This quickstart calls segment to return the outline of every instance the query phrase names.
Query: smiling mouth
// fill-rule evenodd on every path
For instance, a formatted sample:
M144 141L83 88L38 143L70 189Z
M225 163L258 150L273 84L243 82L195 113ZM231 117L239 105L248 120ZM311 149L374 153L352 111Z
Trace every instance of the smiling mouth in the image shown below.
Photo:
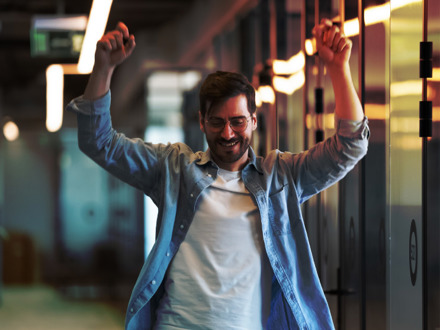
M224 147L232 147L238 144L240 142L238 141L234 141L230 142L219 142L220 145Z

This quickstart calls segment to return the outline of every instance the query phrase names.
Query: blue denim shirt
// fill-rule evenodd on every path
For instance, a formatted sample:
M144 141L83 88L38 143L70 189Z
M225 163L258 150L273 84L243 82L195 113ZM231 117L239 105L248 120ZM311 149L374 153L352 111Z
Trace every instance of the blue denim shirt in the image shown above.
M333 322L314 264L300 208L300 204L315 194L343 178L367 152L369 130L366 117L362 122L337 120L337 134L318 144L306 152L295 154L275 150L269 153L266 158L256 157L253 150L249 149L249 162L242 171L242 179L258 207L260 213L264 243L273 272L271 310L266 329L334 329ZM141 190L152 199L158 207L157 240L140 273L129 302L126 319L126 329L153 329L156 306L163 292L162 284L167 270L187 232L196 210L196 204L203 190L214 182L218 168L206 152L193 152L186 144L151 144L139 139L130 139L112 129L110 113L110 92L102 98L93 102L77 98L68 105L68 109L77 113L79 148L101 166L120 179Z

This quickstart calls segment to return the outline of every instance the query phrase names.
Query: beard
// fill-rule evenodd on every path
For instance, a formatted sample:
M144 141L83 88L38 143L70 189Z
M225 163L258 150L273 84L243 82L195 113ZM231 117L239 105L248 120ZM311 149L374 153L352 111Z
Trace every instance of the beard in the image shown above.
M228 140L220 138L211 139L207 141L209 146L211 155L213 159L217 164L222 163L229 164L234 163L240 160L243 156L247 152L250 145L250 140L246 137L241 136Z

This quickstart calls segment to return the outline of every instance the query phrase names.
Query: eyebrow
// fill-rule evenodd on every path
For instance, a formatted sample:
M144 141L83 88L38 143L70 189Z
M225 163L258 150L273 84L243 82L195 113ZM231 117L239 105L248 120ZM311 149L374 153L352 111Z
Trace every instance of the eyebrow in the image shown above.
M235 119L239 119L246 118L248 117L243 115L241 116L235 116L228 118L230 120ZM212 116L208 118L208 120L211 119L219 119L224 120L223 118L214 116Z

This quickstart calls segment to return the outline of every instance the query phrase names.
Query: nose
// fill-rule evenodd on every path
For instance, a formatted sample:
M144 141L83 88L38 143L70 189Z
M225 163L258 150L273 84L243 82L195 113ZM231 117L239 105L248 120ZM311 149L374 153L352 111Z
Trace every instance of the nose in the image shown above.
M229 120L225 125L222 131L221 132L221 137L226 140L229 140L235 136L235 132L232 129L230 125Z

